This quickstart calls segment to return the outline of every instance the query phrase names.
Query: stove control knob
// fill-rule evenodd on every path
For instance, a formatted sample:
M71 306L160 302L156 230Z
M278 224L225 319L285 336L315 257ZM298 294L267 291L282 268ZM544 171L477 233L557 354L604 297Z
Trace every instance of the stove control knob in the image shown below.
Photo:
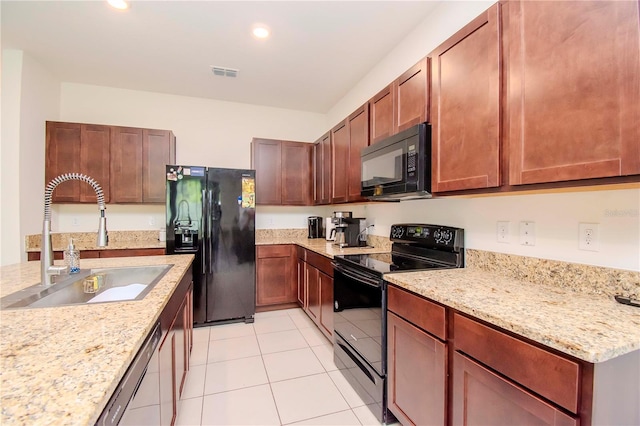
M404 232L404 228L402 227L400 227L392 226L391 230L391 234L392 238L400 238L403 236Z
M440 229L436 229L438 230L435 230L433 235L436 242L436 243L440 243L442 238L442 233Z
M448 244L449 243L451 242L453 235L451 231L449 230L445 230L442 235L443 237L444 242Z

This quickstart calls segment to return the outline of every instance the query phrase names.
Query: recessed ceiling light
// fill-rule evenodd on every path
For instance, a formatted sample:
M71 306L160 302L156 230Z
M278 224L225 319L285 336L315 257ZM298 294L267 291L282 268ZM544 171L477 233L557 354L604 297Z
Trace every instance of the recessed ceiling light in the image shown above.
M130 3L126 0L107 0L109 4L113 7L117 9L124 10L128 8Z
M263 39L267 38L270 34L268 27L262 24L256 24L253 28L252 32L254 36L255 37L259 39Z

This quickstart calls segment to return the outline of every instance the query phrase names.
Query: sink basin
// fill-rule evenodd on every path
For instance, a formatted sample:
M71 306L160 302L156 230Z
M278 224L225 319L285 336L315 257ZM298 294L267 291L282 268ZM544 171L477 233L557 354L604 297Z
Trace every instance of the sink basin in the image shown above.
M103 303L136 300L142 300L160 280L173 265L152 265L154 266L84 269L77 274L69 275L63 278L56 277L59 281L47 287L38 284L4 297L0 301L0 309L51 307L80 304ZM95 286L86 284L85 279L91 280L97 277Z

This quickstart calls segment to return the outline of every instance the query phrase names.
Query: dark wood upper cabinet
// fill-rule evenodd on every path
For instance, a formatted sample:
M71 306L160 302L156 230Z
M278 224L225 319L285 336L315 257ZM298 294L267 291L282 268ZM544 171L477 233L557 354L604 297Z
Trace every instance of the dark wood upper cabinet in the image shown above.
M331 200L331 192L332 188L331 181L331 133L327 132L315 142L313 150L313 183L314 205L330 204Z
M404 73L393 83L393 88L395 97L394 110L393 134L397 133L414 125L428 121L429 87L429 58L424 58Z
M111 176L112 192L111 201L117 203L139 203L142 199L142 149L143 133L142 129L118 127L114 129L111 147Z
M508 46L505 52L508 56L507 91L508 114L506 132L509 150L509 184L514 185L640 174L640 46L639 3L634 1L551 2L511 1L504 5L505 28L508 33Z
M349 139L348 122L346 118L331 130L331 140L332 148L331 152L332 166L332 190L331 203L340 203L348 201L349 157Z
M175 163L175 137L171 131L163 130L157 130L143 129L142 158L143 170L142 183L142 201L149 203L164 203L166 200L166 181L165 177L166 169L166 165Z
M56 122L47 122L45 175L47 182L59 174L75 172L83 173L95 179L102 186L106 203L163 203L165 199L165 165L175 163L175 137L171 131L88 124ZM79 181L70 181L62 184L53 192L53 202L96 203L95 190Z
M312 169L311 157L313 145L306 143L282 141L282 205L311 205L311 179Z
M500 21L500 4L497 3L460 30L431 53L432 97L431 109L432 129L432 192L438 192L495 187L500 185L501 109L501 89L502 73Z
M46 126L46 139L45 184L63 173L82 173L89 176L97 181L103 189L106 203L110 201L109 168L110 154L110 138L111 130L109 126L91 125L76 123L54 122L47 121ZM96 203L96 196L94 191L90 186L77 181L68 181L59 185L54 191L52 197L53 202L85 202Z
M309 143L254 138L252 142L252 160L251 165L256 171L256 203L264 205L312 205L312 163L313 145Z
M281 145L280 141L267 139L260 139L254 138L252 142L252 156L251 167L256 170L256 204L277 205L281 204L282 194L282 175L281 171L282 167L281 158Z
M392 84L390 84L373 97L369 102L370 116L370 145L378 142L394 134L394 101Z
M347 120L348 124L349 144L348 177L348 189L347 200L351 202L364 200L361 196L361 150L369 145L369 104L365 104L349 116Z

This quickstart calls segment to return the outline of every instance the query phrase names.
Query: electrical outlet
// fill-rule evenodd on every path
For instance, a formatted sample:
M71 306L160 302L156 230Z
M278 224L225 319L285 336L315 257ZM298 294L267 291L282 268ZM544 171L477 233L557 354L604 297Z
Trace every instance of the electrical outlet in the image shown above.
M72 216L72 226L76 227L79 226L79 221L78 217L74 216L73 218Z
M153 216L149 216L148 222L150 226L155 226L156 222L155 221L155 217Z
M510 243L510 222L508 221L498 221L497 224L497 241L501 243Z
M589 251L599 251L598 229L599 223L579 223L579 249Z
M535 245L535 223L530 221L521 221L520 224L520 245L533 246Z

